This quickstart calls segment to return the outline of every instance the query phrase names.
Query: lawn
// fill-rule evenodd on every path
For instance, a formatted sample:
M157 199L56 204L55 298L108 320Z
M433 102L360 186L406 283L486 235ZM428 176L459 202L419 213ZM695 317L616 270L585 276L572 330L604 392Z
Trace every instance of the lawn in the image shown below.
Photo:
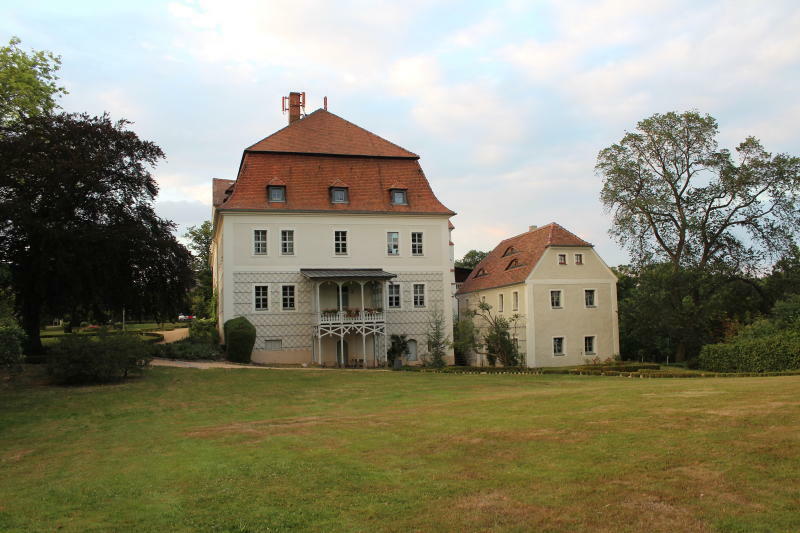
M665 531L800 531L800 376L764 378L648 379L549 375L465 375L319 370L206 370L155 368L144 378L119 385L79 388L20 386L0 388L0 531L268 531L293 529L323 531Z

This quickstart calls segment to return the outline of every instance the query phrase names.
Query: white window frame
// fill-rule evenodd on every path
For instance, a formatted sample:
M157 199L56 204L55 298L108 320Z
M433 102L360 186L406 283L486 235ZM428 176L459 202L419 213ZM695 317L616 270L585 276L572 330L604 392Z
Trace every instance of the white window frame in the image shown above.
M386 257L400 257L400 252L401 248L400 243L401 240L400 231L396 230L386 230ZM390 247L389 249L390 241L390 234L395 234L397 239L396 242L396 253L390 253Z
M268 312L270 309L270 285L262 283L253 283L251 288L252 302L252 306L253 312L258 313ZM266 308L257 308L257 302L256 289L259 287L266 287Z
M498 312L500 313L504 312L504 294L499 292L498 297Z
M550 301L550 309L564 309L564 295L562 289L549 289ZM557 293L555 292L559 293L559 305L554 307L553 303L553 293Z
M281 311L288 312L292 312L297 311L297 289L296 284L281 284L281 291L280 295L281 301ZM294 306L291 308L286 308L284 305L285 298L284 293L284 287L293 287L292 295L292 299Z
M269 339L264 339L264 343L263 348L266 351L283 351L282 340L282 338L273 338ZM267 343L269 342L279 342L281 346L280 347L279 349L269 348L267 348Z
M562 335L557 335L552 337L551 346L551 353L553 357L563 357L567 355L566 343L566 337ZM555 353L555 340L560 338L562 340L561 345L561 353Z
M512 294L512 311L518 311L519 309L519 295L518 291L513 291Z
M424 248L425 250L424 241L424 231L411 231L410 235L411 255L415 257L420 257L424 256ZM420 242L416 243L414 241L414 235L420 235ZM414 249L415 244L419 245L420 252L416 253Z
M390 189L390 200L392 205L408 205L408 194L407 189L400 189L394 188L396 189ZM395 193L402 193L404 202L395 202Z
M332 231L332 241L333 247L332 252L334 257L347 257L350 255L349 236L349 230L342 228L337 228ZM336 240L336 236L337 232L345 232L345 240L344 240L346 252L344 253L337 253L336 248L337 241Z
M396 282L392 283L388 283L386 292L387 294L386 308L388 309L397 310L402 309L402 286L400 282ZM391 301L390 296L391 296L389 287L398 287L398 306L391 306L390 303Z
M285 203L286 201L287 194L286 190L286 186L272 185L268 185L267 189L268 197L268 203ZM272 194L273 190L278 190L282 191L283 198L279 200L272 199Z
M423 309L427 308L427 283L421 282L414 282L412 285L412 307L415 309ZM416 296L415 291L417 286L423 286L423 292L422 294L423 298L423 305L419 306L416 303Z
M574 261L576 265L583 265L584 263L583 258L584 260L584 254L582 253L575 253L574 256Z
M331 187L330 194L330 200L332 204L345 204L349 203L349 187ZM344 192L344 200L340 201L335 200L335 195L336 191L341 191L342 189Z
M251 255L255 257L265 256L269 256L269 230L266 228L252 228L251 251ZM264 238L264 252L256 252L256 246L257 241L256 238L256 232L260 232L258 231L263 231L265 235Z
M583 301L585 309L594 309L598 307L598 293L597 289L593 288L584 288L584 297ZM593 291L594 293L594 305L590 306L586 304L586 291Z
M583 350L583 355L597 355L597 336L595 335L584 335ZM593 342L593 351L591 352L586 352L585 347L586 349L586 340L587 338L591 338L593 339L592 344Z
M295 236L296 232L295 228L280 228L280 255L287 256L295 256L296 244ZM284 232L291 232L292 236L291 242L292 244L292 253L285 253L283 245L284 245Z
M567 254L565 253L558 253L557 256L557 261L558 265L562 266L567 265ZM563 262L562 260L563 257Z

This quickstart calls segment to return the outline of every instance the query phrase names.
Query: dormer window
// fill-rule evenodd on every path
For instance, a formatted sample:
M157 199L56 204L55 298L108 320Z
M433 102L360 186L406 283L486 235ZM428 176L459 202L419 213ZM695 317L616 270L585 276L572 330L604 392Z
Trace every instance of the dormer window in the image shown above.
M519 263L518 259L513 259L513 260L509 262L508 267L507 265L506 270L509 270L517 267L520 266Z
M268 186L268 194L269 202L286 202L286 186L274 186L270 185L272 186Z
M508 256L517 252L517 251L512 245L505 250L503 257Z
M475 275L474 277L476 278L480 277L488 275L487 274L487 272L483 269L479 269Z
M331 203L348 203L349 201L348 188L344 187L331 187Z
M391 203L394 205L407 205L407 189L391 189L390 191L391 199Z

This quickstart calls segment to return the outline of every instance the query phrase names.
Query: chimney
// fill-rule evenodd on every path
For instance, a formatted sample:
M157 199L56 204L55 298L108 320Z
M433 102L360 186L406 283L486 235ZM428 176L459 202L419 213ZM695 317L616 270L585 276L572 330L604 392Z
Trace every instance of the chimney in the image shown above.
M539 227L536 225L530 225L529 228L529 232L532 231L536 230Z
M289 99L289 104L288 108L289 114L289 125L295 122L301 118L301 111L303 104L303 93L295 92L290 92Z

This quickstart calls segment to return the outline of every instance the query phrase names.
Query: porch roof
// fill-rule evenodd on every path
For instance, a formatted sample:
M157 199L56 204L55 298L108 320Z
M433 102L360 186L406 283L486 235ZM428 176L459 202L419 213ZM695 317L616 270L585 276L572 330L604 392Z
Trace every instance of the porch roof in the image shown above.
M300 272L307 278L313 280L333 280L356 279L388 280L396 277L396 274L390 273L378 268L350 269L342 268L340 269L300 269Z

